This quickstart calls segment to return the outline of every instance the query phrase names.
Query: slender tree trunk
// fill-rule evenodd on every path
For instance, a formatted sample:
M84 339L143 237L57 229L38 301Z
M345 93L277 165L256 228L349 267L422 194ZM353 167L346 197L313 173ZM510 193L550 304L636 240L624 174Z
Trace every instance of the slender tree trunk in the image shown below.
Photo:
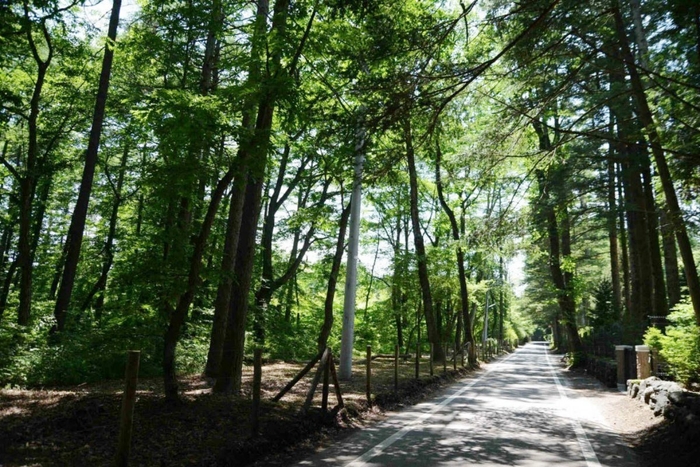
M550 191L552 187L551 175L538 169L537 174L539 189L538 209L541 219L546 227L549 244L549 267L553 282L557 290L557 300L561 314L561 319L567 332L568 342L568 348L570 352L581 352L582 344L578 332L576 320L576 306L573 294L573 272L567 269L562 269L561 260L571 256L570 222L566 200L559 199L562 189L557 190L557 199L553 199ZM551 150L551 143L544 126L538 121L534 121L533 126L539 138L540 150L547 151Z
M248 309L248 296L252 280L252 269L255 255L257 226L260 212L262 181L249 179L247 185L243 210L243 216L246 220L241 226L234 271L235 280L232 290L229 315L227 319L226 331L220 367L214 389L218 393L226 392L239 393L241 386L243 355L245 339L245 328Z
M2 317L7 306L7 300L9 295L9 291L15 276L18 264L18 260L14 259L10 264L2 283L2 289L0 289L0 321Z
M345 247L345 239L347 231L348 222L351 210L351 204L349 203L343 210L339 222L338 238L336 244L336 249L332 261L331 270L329 276L326 296L324 306L324 319L318 340L318 347L319 351L323 350L327 345L327 341L332 329L334 319L333 312L333 305L342 258Z
M441 345L430 286L427 264L427 258L420 224L418 200L418 185L415 158L410 120L406 119L404 123L404 136L409 174L410 194L410 210L414 241L417 260L419 280L422 294L424 311L429 341L433 344L433 361L443 361L445 357L444 350Z
M458 245L456 251L456 256L460 289L460 315L462 318L459 322L464 321L464 327L465 339L469 346L468 364L472 365L476 365L476 350L475 341L472 332L473 329L468 309L469 301L464 254L463 250L460 244L460 233L456 218L453 211L447 203L444 196L440 170L441 156L440 146L438 146L436 152L436 170L435 174L437 190L440 203L450 222L453 239Z
M623 280L622 294L624 301L624 310L627 315L631 312L632 307L631 294L631 282L629 260L629 255L627 229L625 221L624 209L618 209L617 218L618 216L620 245L621 249L621 264ZM622 190L622 183L618 183L618 199L623 201ZM617 179L621 180L621 174L622 170L618 166L617 173Z
M650 167L648 164L648 156L645 155L645 161L646 165L642 170L647 222L651 261L654 298L653 314L664 316L668 315L668 305L665 280L659 240L658 217L658 213L654 196Z
M564 283L557 286L562 285L566 291L564 295L560 297L560 306L565 317L565 325L569 341L570 351L575 352L580 352L583 348L579 334L576 319L576 306L573 293L573 271L566 269L563 273ZM571 257L571 248L570 219L567 206L563 204L560 208L559 216L561 217L560 225L561 227L561 251L563 259ZM561 267L556 260L552 265L553 276L557 274L556 268L559 268L559 274L561 274ZM553 242L555 237L551 237L552 232L550 232L550 238Z
M607 168L608 182L607 186L608 216L608 231L611 273L611 279L613 290L613 307L619 312L622 306L622 290L620 280L620 267L618 245L617 218L617 204L615 191L616 185L614 154L613 146L611 143L607 163Z
M165 394L167 399L172 401L178 399L178 390L175 369L175 352L181 328L185 321L195 293L200 281L200 273L205 247L211 231L220 202L226 190L233 180L236 171L235 167L230 167L227 173L219 181L211 196L209 206L194 246L194 250L190 259L190 265L186 290L179 298L175 309L170 318L170 322L164 338L164 356L163 365Z
M28 118L28 146L25 166L26 170L20 180L18 266L20 270L20 284L18 318L18 325L28 325L31 312L32 291L31 219L34 193L37 176L37 161L39 153L38 138L38 119L40 112L39 105L47 71L53 56L53 49L50 37L45 23L41 24L42 31L48 50L46 60L40 57L39 50L34 40L27 4L25 2L24 15L27 25L26 29L27 39L31 49L32 55L37 65L37 73L30 105L30 110Z
M65 265L54 311L56 322L55 330L60 331L64 329L67 313L71 298L78 264L90 197L98 154L102 130L114 51L112 44L116 39L121 4L121 0L113 0L113 4L108 31L108 42L106 43L97 95L87 150L85 154L85 163L77 200L66 240L67 247Z
M83 304L82 309L84 311L88 309L94 297L97 296L95 304L95 319L100 320L101 316L101 312L104 302L104 294L106 289L107 279L113 263L114 255L113 249L117 226L119 209L122 202L122 191L129 153L129 148L128 143L125 143L117 177L117 182L114 188L114 199L108 225L108 233L105 241L103 261L100 276L88 294Z
M284 320L287 322L291 322L291 317L293 305L293 296L296 279L287 284L285 296L284 307ZM290 254L290 263L292 260L291 258L296 258L298 250L300 239L300 232L297 228L294 233L292 244L292 248Z
M676 245L672 227L669 221L665 206L659 210L660 218L660 229L662 236L662 240L664 256L664 262L669 303L668 304L669 309L671 309L680 302L681 296L681 290Z

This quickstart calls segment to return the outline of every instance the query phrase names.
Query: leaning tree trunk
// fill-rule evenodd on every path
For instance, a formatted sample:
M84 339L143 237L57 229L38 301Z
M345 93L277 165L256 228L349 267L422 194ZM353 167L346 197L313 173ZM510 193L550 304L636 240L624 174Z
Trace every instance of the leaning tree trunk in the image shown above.
M324 304L324 321L318 339L318 345L319 351L325 349L333 324L333 306L337 283L339 273L345 246L345 240L351 209L351 204L349 203L343 210L340 217L338 235L335 252L332 261L331 270L329 276L326 296Z
M66 242L67 246L62 278L54 311L56 322L55 330L60 331L64 329L68 308L71 299L84 231L102 131L114 51L113 44L116 39L121 4L121 0L114 0L108 30L108 40L105 45L105 49L93 117L92 127L90 133L83 172L77 201L73 212Z

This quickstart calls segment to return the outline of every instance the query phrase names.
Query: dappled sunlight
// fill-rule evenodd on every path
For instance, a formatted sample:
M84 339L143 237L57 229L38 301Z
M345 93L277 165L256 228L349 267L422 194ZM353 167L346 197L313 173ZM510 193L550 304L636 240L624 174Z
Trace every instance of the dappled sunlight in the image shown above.
M332 447L299 465L402 466L512 465L539 466L550 464L560 466L592 466L582 453L584 439L576 431L580 423L598 456L599 464L605 466L629 466L636 465L623 445L621 439L609 430L584 398L562 398L554 380L554 372L559 371L546 362L544 345L528 345L506 359L492 365L476 379L461 381L440 397L397 414L369 430L364 430L336 447Z

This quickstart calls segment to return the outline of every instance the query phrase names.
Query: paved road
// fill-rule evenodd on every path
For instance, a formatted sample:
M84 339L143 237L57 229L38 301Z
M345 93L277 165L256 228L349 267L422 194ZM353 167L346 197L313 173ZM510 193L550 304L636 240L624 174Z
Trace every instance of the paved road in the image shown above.
M546 343L530 343L479 373L458 383L438 398L393 415L374 427L362 430L302 462L298 466L449 466L484 465L593 467L602 466L630 467L639 465L633 454L606 426L592 405L567 387L554 356L548 355Z

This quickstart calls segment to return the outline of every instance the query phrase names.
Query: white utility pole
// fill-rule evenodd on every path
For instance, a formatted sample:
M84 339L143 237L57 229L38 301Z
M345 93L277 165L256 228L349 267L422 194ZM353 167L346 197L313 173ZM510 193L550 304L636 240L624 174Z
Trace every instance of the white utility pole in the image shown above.
M364 155L365 145L365 130L361 124L357 132L357 140L355 146L354 177L351 199L350 228L347 263L341 343L339 373L339 378L346 381L351 379L352 373L352 360L354 337L355 304L357 279L357 264L359 245L359 232L361 211L362 179L363 167L365 159Z

